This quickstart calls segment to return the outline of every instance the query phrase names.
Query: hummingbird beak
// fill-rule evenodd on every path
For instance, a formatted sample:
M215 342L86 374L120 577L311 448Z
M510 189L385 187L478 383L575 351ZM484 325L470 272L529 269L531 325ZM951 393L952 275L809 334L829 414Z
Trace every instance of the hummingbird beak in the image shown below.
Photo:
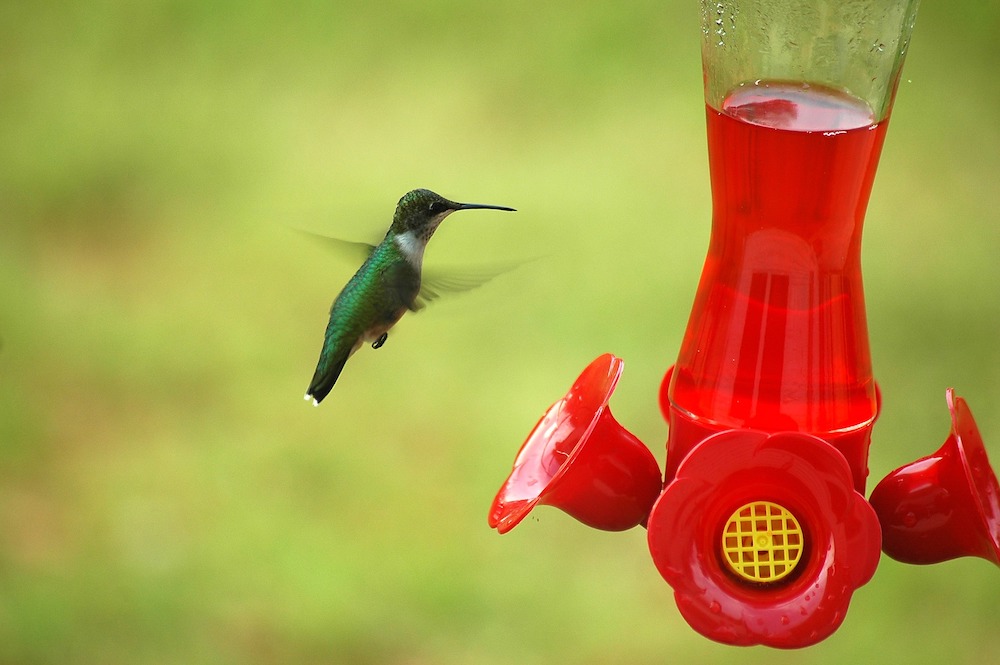
M506 211L516 211L516 209L509 207L493 205L469 203L459 203L456 209L458 210L481 209L492 209Z

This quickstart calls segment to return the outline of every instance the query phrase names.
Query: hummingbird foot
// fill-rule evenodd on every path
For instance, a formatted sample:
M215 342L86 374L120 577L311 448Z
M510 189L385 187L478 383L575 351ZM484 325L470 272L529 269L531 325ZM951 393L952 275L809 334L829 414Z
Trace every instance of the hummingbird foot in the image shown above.
M380 334L379 338L372 343L372 348L377 349L381 347L386 341L388 336L387 332Z

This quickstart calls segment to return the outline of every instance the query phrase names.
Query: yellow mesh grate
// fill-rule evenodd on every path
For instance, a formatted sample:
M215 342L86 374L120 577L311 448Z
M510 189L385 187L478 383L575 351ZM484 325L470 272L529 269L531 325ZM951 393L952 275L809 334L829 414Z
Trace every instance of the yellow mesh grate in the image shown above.
M764 501L756 501L744 505L734 512L727 522L722 537L722 551L726 562L734 573L745 579L754 582L772 582L782 579L794 570L801 557L804 544L802 529L798 521L787 509L775 503Z

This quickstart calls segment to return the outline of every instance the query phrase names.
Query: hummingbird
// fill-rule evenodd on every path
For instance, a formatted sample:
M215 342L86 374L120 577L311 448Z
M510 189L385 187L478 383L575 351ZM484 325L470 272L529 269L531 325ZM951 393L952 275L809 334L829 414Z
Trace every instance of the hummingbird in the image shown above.
M415 189L402 196L396 207L392 223L384 238L377 246L365 245L369 254L364 262L333 302L322 348L316 369L305 395L316 407L328 395L338 379L349 357L366 342L370 342L373 349L379 349L388 339L388 332L407 310L416 311L445 290L462 290L479 284L454 280L434 282L422 280L422 267L424 252L429 240L443 220L454 211L475 209L516 210L503 206L455 202L426 189Z

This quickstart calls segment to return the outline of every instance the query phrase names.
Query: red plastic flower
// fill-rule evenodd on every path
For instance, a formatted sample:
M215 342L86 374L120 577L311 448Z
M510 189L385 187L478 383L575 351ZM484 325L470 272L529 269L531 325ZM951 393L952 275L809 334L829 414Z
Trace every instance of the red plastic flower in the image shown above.
M929 564L964 556L978 556L1000 566L1000 485L990 464L980 432L967 403L950 388L946 394L951 420L951 431L945 442L937 452L895 470L877 485L869 498L883 528L883 549L890 557L906 563Z
M708 638L735 645L762 644L786 649L814 644L834 632L844 619L853 591L870 580L878 564L881 538L877 516L861 494L856 493L849 465L839 451L818 437L794 432L771 434L750 430L729 430L710 437L695 446L679 466L676 476L656 502L648 520L648 542L655 565L673 589L679 610L691 626Z
M625 365L622 360L610 354L604 354L591 362L579 376L566 395L551 406L528 436L516 458L511 473L495 497L488 518L490 526L502 534L512 529L539 503L556 506L582 522L595 528L614 531L628 529L644 522L662 487L661 473L651 452L612 417L608 403Z

